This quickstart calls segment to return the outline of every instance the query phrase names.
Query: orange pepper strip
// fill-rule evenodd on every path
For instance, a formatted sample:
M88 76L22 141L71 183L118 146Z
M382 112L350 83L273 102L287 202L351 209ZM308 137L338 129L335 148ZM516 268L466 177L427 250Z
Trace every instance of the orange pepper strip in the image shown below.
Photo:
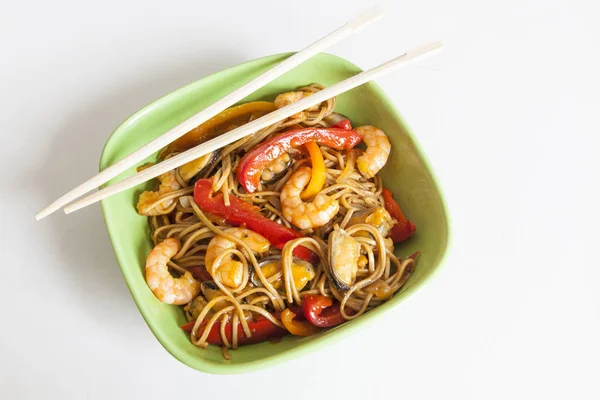
M254 114L255 117L264 115L275 110L274 102L257 101L243 104L229 108L216 115L190 131L169 145L170 149L174 151L184 151L214 137L228 130L229 125L241 125L247 123L248 119Z
M282 322L285 328L292 334L298 336L309 336L318 333L321 329L306 321L294 321L296 314L289 309L285 309L280 316Z
M317 143L315 142L310 142L305 144L306 147L310 155L312 166L312 175L308 186L301 194L301 200L309 200L318 194L322 189L326 179L324 159Z

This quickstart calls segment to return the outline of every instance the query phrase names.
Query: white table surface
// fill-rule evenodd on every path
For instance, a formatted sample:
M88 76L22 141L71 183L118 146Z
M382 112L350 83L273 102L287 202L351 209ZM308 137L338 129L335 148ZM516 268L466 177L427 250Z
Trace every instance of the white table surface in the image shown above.
M299 49L368 6L365 2L305 0L284 5L283 1L101 1L102 6L82 7L79 1L56 0L51 2L2 2L0 14L0 134L2 250L0 357L1 398L152 398L167 399L218 398L332 398L345 399L400 398L523 399L543 398L598 399L600 395L600 296L598 158L600 72L600 27L593 1L382 1L387 18L330 50L367 69L411 46L439 37L447 46L442 54L379 81L418 136L443 186L452 218L453 243L442 273L425 289L381 321L328 348L271 369L234 377L212 376L188 368L170 356L155 339L138 312L122 278L107 237L98 205L69 216L58 214L37 223L32 216L46 204L95 173L102 145L114 128L137 109L180 86L227 67L265 55Z

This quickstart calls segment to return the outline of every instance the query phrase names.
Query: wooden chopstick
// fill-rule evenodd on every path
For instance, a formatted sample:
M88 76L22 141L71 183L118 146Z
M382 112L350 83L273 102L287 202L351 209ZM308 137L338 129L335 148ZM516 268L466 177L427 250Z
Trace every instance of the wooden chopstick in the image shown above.
M430 55L441 49L441 43L436 42L417 47L385 63L347 79L313 94L297 102L277 110L235 129L159 163L117 183L101 190L71 204L63 210L68 214L156 177L204 155L236 141L259 130L347 91L426 56Z
M346 24L275 66L261 75L180 124L113 165L105 169L95 176L63 195L38 213L35 218L39 220L51 214L86 193L102 185L161 149L186 133L225 109L231 106L278 77L332 45L358 31L384 15L378 8L373 8L357 16Z

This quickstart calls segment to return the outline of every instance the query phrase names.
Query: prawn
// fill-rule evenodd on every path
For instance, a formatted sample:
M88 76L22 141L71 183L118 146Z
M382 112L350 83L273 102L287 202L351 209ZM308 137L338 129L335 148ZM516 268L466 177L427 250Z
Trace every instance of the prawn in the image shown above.
M209 243L206 251L205 260L205 265L207 270L215 280L217 280L230 287L235 288L241 285L243 280L244 265L241 261L233 260L233 254L221 255L225 252L237 247L236 243L224 237L217 235ZM261 235L253 231L243 228L228 228L223 230L223 232L243 241L253 251L257 253L264 253L270 248L270 242Z
M312 202L303 202L300 195L304 188L309 182L312 175L312 171L310 167L304 166L299 168L288 180L281 191L280 200L284 217L294 225L301 229L316 228L324 225L332 219L336 215L339 210L339 202L336 200L324 194L320 193L316 195Z
M180 241L174 238L169 238L156 245L147 258L145 268L145 277L148 285L158 299L163 302L169 304L181 305L191 302L200 292L200 283L193 278L192 274L188 271L178 278L173 277L168 270L167 264L171 258L180 250L181 246Z
M282 108L298 101L313 94L313 93L305 91L295 91L283 93L278 95L274 101L275 108ZM307 111L318 111L320 105L316 105L304 110ZM303 117L303 112L300 112L289 117L292 119L299 118Z
M356 159L357 166L360 172L367 178L373 178L383 167L386 163L390 153L391 147L389 140L383 131L373 126L362 126L355 128L355 131L361 135L367 147L366 151Z
M159 198L169 193L173 192L182 188L182 187L176 177L174 169L158 176L159 181L160 183L158 191L146 191L141 194L138 201L137 208L139 215L154 216L166 214L172 211L171 207L175 204L176 200L175 198L166 200L158 204L155 204Z

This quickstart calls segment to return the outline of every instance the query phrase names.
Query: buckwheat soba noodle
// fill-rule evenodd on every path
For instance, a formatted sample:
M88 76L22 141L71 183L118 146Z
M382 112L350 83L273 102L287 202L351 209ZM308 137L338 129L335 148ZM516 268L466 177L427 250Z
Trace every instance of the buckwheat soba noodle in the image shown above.
M189 323L183 326L196 346L221 345L226 358L230 356L226 349L268 340L288 334L307 336L358 317L386 301L406 283L414 269L416 254L402 259L393 255L394 244L406 240L415 232L415 226L404 217L390 191L384 188L378 173L386 162L392 146L384 132L373 126L352 127L348 118L334 112L335 99L331 99L160 176L156 190L141 193L137 207L139 214L148 216L155 248L148 255L145 272L147 284L160 301L182 306ZM212 118L162 150L158 158L165 159L322 89L320 85L315 84L276 96L275 102L252 102L233 107Z

